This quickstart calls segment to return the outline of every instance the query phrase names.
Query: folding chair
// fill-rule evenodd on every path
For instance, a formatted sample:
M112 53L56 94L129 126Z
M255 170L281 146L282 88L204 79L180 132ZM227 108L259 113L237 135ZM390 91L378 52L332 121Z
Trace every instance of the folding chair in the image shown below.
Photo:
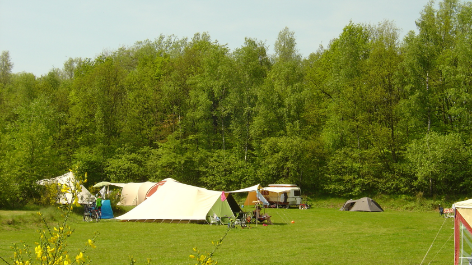
M210 216L210 225L215 224L220 225L220 224L222 225L223 224L221 220L216 214L216 213L212 216Z

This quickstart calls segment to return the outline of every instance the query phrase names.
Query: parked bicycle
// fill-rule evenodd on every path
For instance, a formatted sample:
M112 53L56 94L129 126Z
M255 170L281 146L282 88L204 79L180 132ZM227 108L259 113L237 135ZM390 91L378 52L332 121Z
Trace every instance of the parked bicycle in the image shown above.
M101 211L95 207L94 203L92 204L85 204L84 206L84 210L83 219L85 222L89 222L93 221L98 222L101 220Z

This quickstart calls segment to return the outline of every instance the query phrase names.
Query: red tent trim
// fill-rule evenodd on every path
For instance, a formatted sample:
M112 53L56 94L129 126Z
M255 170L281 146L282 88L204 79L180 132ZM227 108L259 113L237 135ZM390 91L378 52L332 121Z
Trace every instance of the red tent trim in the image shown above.
M460 248L460 224L461 222L472 235L472 228L462 216L456 208L455 212L454 229L454 264L457 265L459 264Z

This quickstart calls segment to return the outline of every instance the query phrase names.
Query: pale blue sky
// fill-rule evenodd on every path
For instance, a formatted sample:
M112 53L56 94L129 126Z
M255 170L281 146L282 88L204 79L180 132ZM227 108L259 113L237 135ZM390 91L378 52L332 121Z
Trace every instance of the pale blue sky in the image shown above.
M385 20L393 21L400 30L401 39L409 30L416 30L415 23L428 0L313 0L293 1L271 0L236 1L210 0L161 1L153 0L110 0L52 1L0 0L0 51L9 51L11 60L14 64L13 72L29 72L39 76L46 74L53 68L62 68L64 63L69 57L94 58L104 50L115 50L123 46L132 46L135 42L148 39L153 40L161 34L174 35L179 38L190 37L199 32L208 32L213 40L217 40L221 44L227 44L231 50L243 46L245 36L266 42L272 54L274 44L279 32L286 27L295 32L298 50L304 58L317 50L320 44L327 46L330 40L339 36L351 19L353 23L377 24Z

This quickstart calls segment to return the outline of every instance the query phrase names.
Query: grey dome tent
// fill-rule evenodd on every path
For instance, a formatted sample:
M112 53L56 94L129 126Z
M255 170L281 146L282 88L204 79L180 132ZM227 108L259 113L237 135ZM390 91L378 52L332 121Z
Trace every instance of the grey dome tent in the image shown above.
M379 204L372 199L368 197L363 197L363 198L356 200L350 200L346 201L342 208L339 210L344 211L353 211L374 212L383 212L383 210Z

